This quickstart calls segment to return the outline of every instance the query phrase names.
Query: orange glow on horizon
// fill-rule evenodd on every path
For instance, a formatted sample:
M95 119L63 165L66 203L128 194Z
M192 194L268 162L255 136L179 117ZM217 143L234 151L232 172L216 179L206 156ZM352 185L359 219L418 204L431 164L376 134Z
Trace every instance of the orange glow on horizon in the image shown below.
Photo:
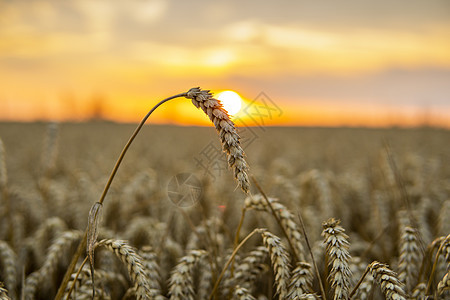
M237 126L292 126L323 126L378 127L401 126L410 127L428 125L450 129L450 120L446 117L450 114L450 110L443 110L426 114L418 110L380 107L372 107L345 105L333 105L332 101L327 103L319 100L302 101L302 103L291 103L280 107L280 115L274 114L269 118L264 104L253 100L243 99L242 109L236 115L231 117ZM84 121L94 119L101 119L115 121L121 123L138 123L143 117L157 102L156 100L116 100L98 97L98 108L86 106L70 106L73 102L65 103L57 100L49 101L44 105L38 103L20 106L18 110L21 114L10 118L3 118L4 121L22 121L26 122L51 120L56 121ZM186 126L212 126L209 118L192 104L190 100L182 98L169 101L157 109L148 120L146 124L168 124ZM8 103L0 102L0 111L6 112L10 111Z
M84 121L94 119L105 119L120 122L138 122L157 100L197 85L220 92L226 89L236 90L243 98L242 109L232 117L238 123L252 124L267 113L264 122L267 126L377 126L403 125L408 126L429 124L450 128L450 110L448 78L450 74L450 20L439 5L431 6L425 3L406 9L385 0L376 5L385 10L386 20L367 5L359 5L361 14L356 17L351 9L343 9L342 4L331 4L330 9L300 2L282 6L272 3L258 7L263 17L267 12L271 18L258 17L253 10L237 9L236 4L208 2L200 5L196 22L190 22L190 15L183 12L183 5L162 0L113 2L83 0L65 3L42 0L27 4L15 1L0 1L0 121L30 121L39 120ZM209 126L209 120L186 100L177 99L159 108L150 119L149 123ZM276 99L277 107L271 111L262 104L253 103L253 97L264 90ZM245 108L251 103L255 104L252 112ZM309 12L322 18L309 18ZM292 10L305 15L303 19Z

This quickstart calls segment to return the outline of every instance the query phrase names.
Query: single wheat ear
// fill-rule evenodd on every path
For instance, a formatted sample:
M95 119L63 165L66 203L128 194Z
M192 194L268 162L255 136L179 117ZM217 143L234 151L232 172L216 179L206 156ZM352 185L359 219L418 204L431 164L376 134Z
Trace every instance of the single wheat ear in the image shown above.
M108 250L116 255L126 266L130 277L134 283L135 293L136 299L141 300L145 300L150 299L151 291L150 282L143 264L143 258L138 254L134 248L129 245L126 241L109 239L105 239L98 242L95 246L103 246Z
M262 234L264 246L268 249L270 256L273 269L275 277L276 293L279 295L279 299L284 299L287 295L290 276L289 255L279 237L276 236L268 231L264 231Z
M198 108L201 108L213 123L220 137L223 151L226 152L229 167L234 170L234 176L237 181L239 186L245 193L249 192L248 166L245 159L245 155L240 143L240 137L236 131L234 124L231 120L227 112L223 107L220 101L214 98L213 97L209 90L201 90L199 87L190 89L187 93L186 98L191 99L193 104Z
M438 295L442 295L445 291L450 291L450 270L442 279L438 284L437 289L437 291Z
M179 300L183 299L194 300L194 276L194 268L197 263L207 255L207 252L203 250L191 250L188 254L180 259L179 262L173 270L169 280L169 293L170 299L176 300L179 299Z
M387 299L398 300L406 300L407 296L404 290L404 286L398 278L397 274L391 270L389 268L386 264L384 264L374 261L367 267L370 272L380 286L383 293Z
M16 254L7 242L0 240L0 265L2 266L4 273L2 279L4 280L4 284L6 285L5 289L9 290L10 296L14 299L16 297L14 292L18 282L17 277L17 265L18 259ZM2 284L1 280L0 284Z
M348 299L351 275L352 275L349 265L350 255L348 250L349 248L348 236L345 234L345 230L339 225L341 221L331 218L322 224L324 230L322 233L326 247L327 255L329 259L328 264L331 269L330 274L331 287L334 288L334 299Z
M2 282L0 282L0 299L4 300L8 300L12 299L8 296L8 290L5 288L4 287Z

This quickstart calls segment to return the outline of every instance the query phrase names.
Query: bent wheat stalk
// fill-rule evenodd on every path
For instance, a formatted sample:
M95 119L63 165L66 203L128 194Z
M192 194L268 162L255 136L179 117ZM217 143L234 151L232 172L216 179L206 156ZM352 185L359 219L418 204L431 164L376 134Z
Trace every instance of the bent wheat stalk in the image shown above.
M231 120L227 112L223 107L220 101L212 97L212 94L207 90L201 90L199 87L190 89L185 97L191 99L193 104L198 108L201 108L214 124L221 140L222 148L227 155L229 167L234 170L234 176L237 181L240 188L246 193L248 193L250 186L248 176L248 166L245 160L245 155L240 143L240 138L236 131L234 124Z
M183 97L190 99L197 108L201 108L214 124L221 141L223 151L226 152L229 167L234 171L234 176L237 181L240 188L247 194L250 188L248 176L248 167L243 149L240 145L240 138L227 112L223 107L220 101L214 98L209 90L201 90L198 86L186 92L169 97L156 104L145 116L138 125L121 152L108 180L99 201L94 204L95 212L99 212L113 180L126 153L137 135L151 114L161 105L173 99ZM88 249L89 260L93 263L93 246L96 241L96 228L98 225L98 213L93 213L93 217L89 218L88 227L82 240L66 272L57 294L54 300L61 300L74 268L84 249ZM89 236L89 245L86 244Z

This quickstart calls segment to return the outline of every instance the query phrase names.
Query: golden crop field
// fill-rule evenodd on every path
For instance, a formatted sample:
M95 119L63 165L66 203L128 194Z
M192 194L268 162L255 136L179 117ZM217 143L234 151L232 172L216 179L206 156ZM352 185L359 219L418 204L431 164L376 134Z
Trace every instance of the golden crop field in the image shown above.
M91 235L94 277L89 262L81 266L87 252L84 248L67 285L62 288L63 299L91 299L95 289L95 299L413 299L449 299L450 234L450 131L428 128L404 129L238 127L248 168L250 190L247 195L237 186L214 128L145 125L130 147L104 200L98 222L98 236ZM89 210L99 199L119 154L136 125L101 122L84 123L0 123L0 182L1 186L0 229L0 299L54 299L88 224Z

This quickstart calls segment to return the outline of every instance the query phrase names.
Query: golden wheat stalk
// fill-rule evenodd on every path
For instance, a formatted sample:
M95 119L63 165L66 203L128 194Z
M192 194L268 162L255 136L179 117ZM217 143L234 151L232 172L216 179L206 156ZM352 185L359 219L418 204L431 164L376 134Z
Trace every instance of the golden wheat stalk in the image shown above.
M411 294L412 299L425 299L426 291L426 283L422 282L422 283L417 284L415 288L413 290Z
M254 209L260 211L265 211L271 213L272 211L269 205L271 205L276 215L276 218L279 220L283 230L286 232L288 238L294 248L292 249L294 253L300 260L304 260L304 250L302 244L302 236L300 232L299 228L297 224L294 220L294 216L288 208L282 204L275 198L268 198L268 203L265 199L261 194L256 194L246 198L245 201L245 209Z
M227 155L229 167L234 170L234 176L237 181L239 186L245 193L249 192L250 185L248 175L248 166L246 161L244 152L240 144L240 138L235 128L234 124L231 120L227 112L223 107L220 101L214 98L213 97L209 90L202 90L199 88L192 88L187 93L186 97L192 99L192 103L198 108L201 108L214 124L221 141L223 150Z
M438 282L437 291L438 295L442 295L444 292L449 291L450 291L450 271L448 272L447 272L439 283Z
M18 283L17 268L18 259L16 254L9 244L4 241L0 241L0 265L3 269L3 276L4 282L11 296L11 297L15 298L15 291Z
M380 286L383 293L388 300L406 300L407 296L404 290L403 285L399 279L397 274L390 269L387 265L374 261L368 267L368 269L376 280L376 281Z
M399 279L405 284L405 288L408 293L410 293L416 284L418 279L417 277L418 273L420 251L417 240L417 231L411 227L407 226L404 228L404 232L401 237L400 254L400 259L399 263L398 270Z
M239 263L234 272L233 277L228 279L224 286L230 287L238 285L243 288L250 290L254 283L255 283L258 276L262 272L261 266L264 265L266 258L267 260L268 252L267 247L259 246L253 250Z
M74 292L70 296L67 290L63 298L70 300L71 299L75 300L84 299L92 299L92 290L95 289L95 295L94 299L111 299L111 296L109 295L110 289L104 287L113 282L108 282L110 277L116 277L113 279L119 279L120 281L124 281L123 277L119 277L115 274L111 274L111 275L107 272L101 270L97 270L95 274L95 282L98 283L94 286L90 270L86 268L83 268L78 276L74 273L72 277L71 284L74 284ZM114 284L118 284L115 281Z
M2 282L0 282L0 300L11 300L11 299L8 295L8 290L5 288L4 287Z
M179 300L194 300L194 291L193 270L198 261L204 257L207 253L203 250L191 250L186 256L182 257L172 273L169 284L169 293L170 299Z
M289 279L290 279L289 253L287 252L285 247L281 241L280 238L271 233L265 230L262 234L264 244L269 251L270 256L273 269L275 275L275 279L276 291L279 296L279 299L284 299L288 292Z
M198 269L200 274L198 278L197 290L197 298L200 299L207 299L213 287L213 279L216 275L214 271L214 274L212 268L213 262L212 260L209 256L208 259L200 259Z
M97 243L97 247L102 246L116 255L126 266L129 273L131 279L133 280L136 291L136 295L137 299L150 299L150 290L151 290L148 276L143 265L143 260L141 256L137 254L136 250L132 247L125 241L108 239L106 240L102 240Z
M34 299L34 296L39 287L40 283L45 279L53 275L59 262L63 257L67 250L72 244L79 240L82 235L81 231L66 231L58 237L55 241L50 247L47 254L46 259L43 265L39 270L34 272L27 277L25 281L25 285L24 289L25 299Z
M161 282L160 269L158 264L158 260L157 256L152 247L148 246L144 246L139 252L143 260L143 265L149 280L150 290L150 296L155 297L161 295Z
M308 294L312 292L312 283L313 279L312 268L311 264L304 262L297 262L297 266L292 272L292 277L290 281L289 287L288 298L293 299L297 297L300 298L304 296L302 295Z
M345 230L339 225L341 220L336 220L332 218L323 224L324 231L323 229L324 242L326 245L326 249L329 260L329 266L331 267L330 276L331 284L334 289L334 299L347 299L349 294L350 279L352 274L349 265L350 255L348 251L349 246L348 237L345 233Z

